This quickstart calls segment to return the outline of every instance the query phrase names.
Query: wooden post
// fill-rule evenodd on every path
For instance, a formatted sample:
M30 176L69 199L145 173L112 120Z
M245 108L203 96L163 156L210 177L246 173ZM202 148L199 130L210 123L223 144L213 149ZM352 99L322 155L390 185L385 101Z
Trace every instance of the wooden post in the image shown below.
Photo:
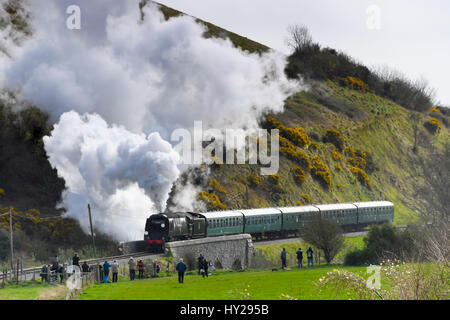
M17 259L16 265L17 263L16 276L16 283L18 286L19 280L19 259Z
M14 255L13 248L13 232L12 215L12 211L10 206L9 210L10 216L10 241L11 259L11 271L13 268Z
M88 206L89 218L91 233L93 243L94 255L96 258L96 250L94 234L93 229L92 219L91 212L91 208L89 203Z

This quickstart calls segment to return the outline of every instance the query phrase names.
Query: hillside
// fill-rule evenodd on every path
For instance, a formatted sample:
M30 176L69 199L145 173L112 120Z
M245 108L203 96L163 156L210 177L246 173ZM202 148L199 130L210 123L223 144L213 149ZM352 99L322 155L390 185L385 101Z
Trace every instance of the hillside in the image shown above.
M258 166L242 165L215 165L209 180L201 181L205 192L200 197L211 210L298 205L310 203L326 203L383 200L393 201L396 207L395 224L403 225L417 220L418 214L431 205L419 191L424 185L426 178L422 167L428 165L429 155L440 151L449 137L449 113L447 108L432 108L429 100L406 79L395 79L388 83L371 74L364 65L355 65L356 74L372 85L373 89L361 80L352 76L354 62L344 55L326 47L321 53L325 59L338 60L343 66L341 76L349 78L351 82L346 82L326 70L315 68L315 60L298 70L294 54L291 58L286 72L304 72L304 76L310 78L310 91L296 93L286 101L284 112L273 116L289 128L304 128L313 143L299 149L305 152L310 159L317 155L329 169L331 181L329 188L312 177L307 167L305 181L299 184L292 169L300 164L281 154L279 184L270 177L260 177L261 183L256 187L247 176L260 173ZM266 52L268 47L198 19L208 30L205 36L228 37L236 47L249 52ZM343 135L344 147L340 151L331 143L322 142L328 129L336 129ZM429 132L424 126L436 117L440 120L441 130L435 134ZM161 10L167 20L183 13L161 4ZM358 166L358 151L367 153L369 158L361 160L369 163ZM405 98L401 94L408 94L415 98ZM363 171L352 172L352 167ZM313 73L320 73L319 77L314 77ZM385 87L389 88L390 92L385 92Z
M394 224L404 224L414 221L421 210L425 210L428 204L418 191L424 183L423 163L431 153L436 152L449 137L449 129L444 127L437 136L421 130L422 141L417 154L413 153L414 135L411 111L371 93L365 93L340 86L333 81L314 83L308 92L297 93L286 101L285 111L274 116L286 126L293 128L304 128L311 138L313 144L299 149L305 152L310 159L317 155L329 169L331 179L330 188L323 186L307 172L305 181L301 184L295 181L293 167L300 165L282 154L280 159L279 188L274 188L271 177L262 177L259 186L249 187L248 207L285 206L312 203L329 203L380 200L393 201L396 207ZM259 170L247 165L238 166L224 165L213 170L212 178L221 183L227 194L222 196L229 208L238 208L247 207L246 188L249 184L246 177L250 174L259 174ZM360 181L350 169L355 166L355 156L350 154L351 149L371 154L371 161L361 168L366 171L370 186ZM340 152L332 143L323 142L323 138L329 128L337 129L343 135L344 147ZM431 117L428 113L421 113L418 122L423 124Z

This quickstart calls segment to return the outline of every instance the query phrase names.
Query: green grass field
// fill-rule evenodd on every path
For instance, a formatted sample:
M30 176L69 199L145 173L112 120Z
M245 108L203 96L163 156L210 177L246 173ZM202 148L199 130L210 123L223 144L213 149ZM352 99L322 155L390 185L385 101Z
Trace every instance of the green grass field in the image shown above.
M341 266L321 266L309 269L305 268L300 270L294 267L287 271L255 270L249 270L241 272L223 271L218 271L208 278L203 278L197 275L186 275L184 284L179 284L175 275L169 277L131 281L123 280L113 284L99 284L87 289L81 294L80 299L85 300L184 300L239 300L243 299L264 300L291 299L289 298L312 300L356 299L356 297L346 292L337 293L332 289L319 289L315 283L328 272ZM348 267L347 270L357 273L366 278L365 267Z
M63 296L65 291L65 287L61 286L56 286L48 284L43 285L39 282L32 282L28 281L18 285L14 284L7 285L3 288L0 288L0 300L26 300L49 299L58 299Z

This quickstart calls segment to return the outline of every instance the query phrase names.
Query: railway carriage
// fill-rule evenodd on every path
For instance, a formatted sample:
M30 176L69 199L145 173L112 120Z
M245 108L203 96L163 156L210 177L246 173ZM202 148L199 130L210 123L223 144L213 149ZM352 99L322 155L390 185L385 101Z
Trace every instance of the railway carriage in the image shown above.
M357 208L354 204L348 203L341 204L335 204L315 205L320 211L321 216L335 221L342 226L345 230L356 229L358 220L358 212Z
M297 234L300 228L305 227L309 221L310 221L314 214L319 214L319 209L314 206L311 205L307 206L285 207L276 208L282 212L282 227L281 229L284 234L292 233L293 232Z
M258 237L265 235L272 236L273 234L280 233L282 224L282 214L280 210L276 208L261 208L263 209L258 209L238 210L243 214L244 218L244 233L249 233Z
M358 208L358 224L361 226L365 226L369 224L376 223L382 223L387 222L392 223L394 216L394 206L392 202L386 201L375 201L371 202L357 202L353 204Z
M244 221L243 214L238 211L218 211L214 212L210 212L198 214L206 219L206 236L217 236L235 234L243 233L244 229Z

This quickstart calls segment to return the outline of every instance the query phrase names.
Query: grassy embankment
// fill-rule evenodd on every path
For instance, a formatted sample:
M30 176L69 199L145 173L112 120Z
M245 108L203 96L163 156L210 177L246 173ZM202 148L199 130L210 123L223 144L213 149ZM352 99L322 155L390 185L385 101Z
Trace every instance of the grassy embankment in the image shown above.
M43 300L64 299L67 292L67 288L62 285L58 285L42 284L38 281L34 282L28 281L21 284L8 284L4 286L6 287L0 289L0 300Z
M287 271L249 270L241 272L231 271L218 271L208 278L203 278L197 275L186 275L184 284L179 284L175 275L169 277L131 281L125 280L112 284L99 284L89 288L81 294L80 299L85 300L126 300L130 299L143 300L228 300L255 299L269 300L286 299L305 299L309 300L320 299L324 300L345 299L357 299L354 295L347 292L336 292L330 288L319 290L315 283L328 272L340 266L322 266L309 269L305 268L300 270L294 267ZM366 267L349 267L345 269L365 277Z

